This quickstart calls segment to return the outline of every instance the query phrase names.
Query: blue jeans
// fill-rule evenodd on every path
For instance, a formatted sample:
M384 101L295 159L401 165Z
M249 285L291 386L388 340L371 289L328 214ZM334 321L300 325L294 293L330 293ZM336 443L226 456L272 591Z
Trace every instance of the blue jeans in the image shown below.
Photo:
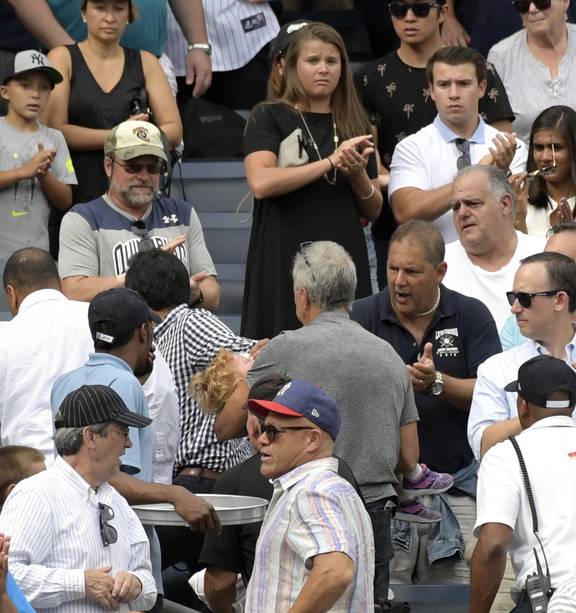
M389 498L385 498L371 503L366 503L366 508L371 519L374 535L375 553L374 599L376 604L382 604L388 602L388 593L390 572L389 570L390 562L394 554L391 538L391 520L396 504Z

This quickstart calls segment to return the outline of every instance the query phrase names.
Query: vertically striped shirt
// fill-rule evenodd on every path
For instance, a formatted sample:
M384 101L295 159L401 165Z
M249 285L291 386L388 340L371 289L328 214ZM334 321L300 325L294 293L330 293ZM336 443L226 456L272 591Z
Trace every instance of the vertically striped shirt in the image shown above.
M209 40L212 45L212 69L217 72L228 71L240 68L248 64L264 46L277 36L279 29L278 21L268 2L251 3L246 0L203 0L203 5L208 36ZM172 13L168 10L168 38L165 49L166 53L172 61L178 76L185 75L185 60L187 52L187 43Z
M110 484L104 483L96 491L65 461L59 456L51 468L20 482L10 494L0 514L0 531L11 536L9 566L14 578L31 605L44 613L101 613L102 607L86 598L84 570L112 567L111 576L115 576L120 570L129 571L139 579L143 588L138 598L130 603L132 609L146 610L153 606L156 598L156 587L151 572L148 540L139 520L124 498ZM102 542L99 524L99 502L108 506L114 511L114 518L107 522L117 530L117 542L105 547Z
M374 542L371 521L359 497L351 485L337 474L338 464L336 458L326 458L302 464L274 481L274 492L265 517L256 547L254 568L247 590L245 613L257 613L287 610L294 604L309 574L306 564L309 559L322 553L341 552L349 556L355 564L355 578L331 609L330 613L365 613L373 610Z

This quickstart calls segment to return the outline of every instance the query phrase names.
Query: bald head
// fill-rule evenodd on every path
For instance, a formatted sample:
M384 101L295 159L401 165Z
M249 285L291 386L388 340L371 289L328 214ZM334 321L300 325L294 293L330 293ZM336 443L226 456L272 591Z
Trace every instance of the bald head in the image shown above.
M576 222L566 222L557 225L552 228L545 249L546 252L557 252L567 256L576 261Z
M20 292L30 293L40 289L55 289L60 290L61 285L56 263L48 252L38 248L25 248L14 252L8 260L4 269L3 278L3 285L5 292L10 284Z

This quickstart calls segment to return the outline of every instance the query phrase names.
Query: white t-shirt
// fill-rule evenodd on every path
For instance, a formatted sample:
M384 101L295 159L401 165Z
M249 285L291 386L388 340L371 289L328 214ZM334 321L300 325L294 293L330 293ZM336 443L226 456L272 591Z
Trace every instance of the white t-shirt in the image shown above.
M517 440L525 461L534 497L539 526L539 536L542 542L550 570L552 587L558 587L573 577L574 553L576 546L576 444L576 426L570 417L552 416L537 422L518 436ZM536 548L542 567L544 562L540 547L533 533L530 509L517 456L510 442L504 441L491 448L482 459L478 475L477 514L474 535L478 537L480 527L485 524L496 523L507 525L514 530L508 547L516 577L511 593L517 594L524 589L526 577L537 569L532 549Z
M551 227L549 216L558 208L558 203L550 197L548 199L548 205L546 208L536 207L529 204L527 209L526 220L527 231L529 235L536 236L546 237ZM574 212L576 201L576 197L570 197L568 201L571 211Z
M451 184L457 172L457 160L461 155L454 141L458 136L444 124L437 116L433 123L400 141L395 148L391 164L388 194L390 199L394 192L402 188L412 187L427 191ZM479 123L475 133L469 138L471 165L477 164L481 158L488 154L494 138L499 132L479 118ZM459 239L453 223L452 211L449 209L431 223L442 233L446 243ZM518 141L518 148L509 169L514 173L526 171L527 149L523 141Z
M448 288L478 299L486 305L494 318L498 331L500 331L509 315L511 308L506 297L506 292L512 290L514 277L522 259L544 250L545 240L540 237L527 235L516 231L518 239L517 249L509 262L498 271L488 271L472 263L460 241L456 241L446 245L445 261L447 262L447 272L442 283Z

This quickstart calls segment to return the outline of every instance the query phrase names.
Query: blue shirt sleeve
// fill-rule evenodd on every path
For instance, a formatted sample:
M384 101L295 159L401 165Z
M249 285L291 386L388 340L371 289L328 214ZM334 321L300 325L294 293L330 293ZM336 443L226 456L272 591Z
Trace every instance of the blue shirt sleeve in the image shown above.
M529 340L521 334L515 316L511 315L506 321L500 332L500 339L503 351L506 351L512 348L523 344Z

